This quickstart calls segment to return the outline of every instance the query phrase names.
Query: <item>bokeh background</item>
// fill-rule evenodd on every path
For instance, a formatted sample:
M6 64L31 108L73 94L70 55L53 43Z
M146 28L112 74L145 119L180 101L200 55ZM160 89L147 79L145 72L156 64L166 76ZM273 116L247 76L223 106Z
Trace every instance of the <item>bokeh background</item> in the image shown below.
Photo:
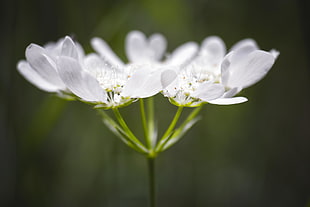
M240 105L226 106L207 105L201 114L203 119L176 145L158 157L157 166L158 207L225 207L229 206L244 207L300 207L310 206L310 104L309 81L310 77L309 52L309 1L283 0L151 0L133 0L129 1L111 0L1 0L0 65L0 206L49 207L89 206L94 207L147 207L147 168L145 158L122 144L102 123L100 117L88 106L79 102L67 102L37 89L20 76L16 70L16 63L24 57L25 47L33 42L41 45L67 35L72 35L90 52L89 38L96 36L104 38L125 61L124 38L130 30L140 30L149 35L157 31L167 36L169 52L182 43L189 41L201 42L206 36L217 35L223 38L228 48L243 38L254 38L262 49L269 50L275 47L281 54L267 77L258 84L245 90L242 94L249 98L249 102ZM157 119L159 126L163 130L177 109L161 96L156 96ZM135 132L140 130L137 102L121 110Z

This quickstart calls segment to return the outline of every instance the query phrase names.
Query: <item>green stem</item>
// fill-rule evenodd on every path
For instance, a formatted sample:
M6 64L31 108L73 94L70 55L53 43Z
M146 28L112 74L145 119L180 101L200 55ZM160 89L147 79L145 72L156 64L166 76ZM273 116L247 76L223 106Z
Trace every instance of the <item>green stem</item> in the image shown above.
M173 136L170 136L165 139L163 143L162 141L157 149L156 147L156 153L160 152L167 149L173 145L174 144L167 145L168 142L172 139L176 139L176 141L174 143L179 140L183 136L179 134L184 134L191 126L189 128L185 127L189 125L187 124L190 124L190 122L194 121L194 124L197 120L196 118L198 114L199 113L203 106L201 105L192 111L185 120L173 133L174 133ZM184 128L188 128L184 130ZM179 138L176 138L177 137Z
M145 146L141 145L141 144L134 141L131 136L128 135L122 127L118 124L107 114L106 114L104 110L100 109L99 108L98 112L101 116L103 118L103 122L116 136L117 137L127 145L137 151L143 154L147 154L149 153Z
M151 97L147 99L147 104L148 122L148 128L150 143L151 148L154 148L156 144L156 142L157 136L155 131L154 114L154 99L155 98Z
M156 193L155 176L155 158L149 157L147 159L148 166L149 182L149 206L151 207L155 207L156 205Z
M137 143L142 146L144 146L140 141L132 132L121 115L118 109L119 108L114 108L113 111L119 123L125 131L126 132L127 132L131 139Z
M145 111L144 100L142 99L140 99L140 106L141 118L144 131L144 135L146 140L146 145L148 149L151 149L151 142L149 134L149 129L147 123L146 115Z
M181 126L186 124L187 123L191 120L195 118L201 110L203 107L203 105L199 106L192 111L185 120L184 123L181 124Z
M161 139L164 139L169 136L172 131L174 128L183 110L183 107L178 107L178 109L173 119L168 128L164 134Z
M173 131L175 126L178 121L181 114L183 110L183 107L179 107L173 119L168 128L157 144L155 148L155 155L158 151L159 153L163 148L164 146L167 142L172 134L172 130Z

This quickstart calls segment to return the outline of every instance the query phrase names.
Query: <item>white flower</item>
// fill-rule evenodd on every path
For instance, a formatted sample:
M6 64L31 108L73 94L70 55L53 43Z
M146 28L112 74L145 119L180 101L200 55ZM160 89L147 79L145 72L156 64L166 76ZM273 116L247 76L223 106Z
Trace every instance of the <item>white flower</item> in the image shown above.
M76 50L72 50L70 46L73 42L70 37L66 37L61 39L55 43L49 43L43 47L35 44L30 44L27 48L25 53L26 57L26 60L22 60L18 62L17 67L18 71L31 83L40 89L49 92L55 92L61 95L63 93L69 93L66 86L61 79L57 71L56 61L59 56L69 56L73 58L78 60L82 58L84 54L83 49L78 45Z
M277 51L273 50L269 52L259 50L254 40L250 39L246 39L239 42L232 47L230 52L226 55L226 49L225 45L221 39L213 36L205 39L196 58L186 67L178 72L178 78L168 87L162 92L165 96L169 97L170 101L176 105L194 107L206 102L213 104L225 105L241 103L248 100L244 97L233 97L243 89L254 84L263 78L272 66L279 53Z
M145 97L150 94L154 95L168 85L175 78L176 74L174 71L176 67L188 63L198 50L198 44L191 42L186 43L175 49L171 54L164 58L167 42L164 36L160 34L154 34L147 38L141 31L132 31L126 36L125 47L126 55L130 63L126 64L116 55L105 41L97 37L92 39L91 43L93 47L103 60L105 62L112 68L125 74L128 78L128 84L124 86L122 95L126 97L127 96L139 98ZM153 93L137 93L143 89L152 88ZM135 90L137 94L132 94Z
M167 41L162 34L154 34L147 38L142 32L132 31L127 35L125 43L125 50L129 62L125 63L116 55L105 41L99 38L93 38L91 43L97 54L93 53L85 56L82 48L78 43L74 43L70 37L66 37L55 43L51 43L41 47L35 44L29 45L26 50L26 59L19 62L17 66L20 73L30 82L41 89L50 92L55 92L63 96L73 94L78 96L81 100L95 104L99 107L112 108L126 105L139 98L151 97L161 91L174 105L194 107L204 103L219 104L223 105L241 103L248 100L244 97L234 97L239 91L256 83L266 75L280 53L274 50L267 52L259 49L255 41L251 39L246 39L235 44L227 54L224 42L218 37L214 36L205 38L198 52L198 45L193 42L186 43L177 48L170 54L166 54Z
M97 105L96 107L111 108L123 106L129 104L137 98L144 98L152 96L159 92L170 83L172 82L176 75L172 70L169 70L159 66L157 67L151 67L147 64L126 65L117 57L103 40L95 39L95 47L99 47L99 51L104 52L105 57L101 57L96 54L90 54L85 57L82 62L70 57L59 57L57 62L58 72L62 80L72 93L79 97L84 101L93 103ZM70 48L75 48L73 43Z
M198 47L195 43L187 43L178 48L164 61L162 60L166 47L166 40L161 34L154 34L148 40L142 32L134 31L129 33L126 39L126 52L130 63L126 64L116 55L105 41L99 38L93 38L91 42L93 47L99 54L91 54L85 57L83 63L72 58L64 57L60 57L57 63L58 67L58 72L62 80L72 93L76 95L86 102L92 102L99 107L110 108L124 106L131 102L137 98L146 98L154 95L166 88L176 77L174 67L187 61L194 55Z

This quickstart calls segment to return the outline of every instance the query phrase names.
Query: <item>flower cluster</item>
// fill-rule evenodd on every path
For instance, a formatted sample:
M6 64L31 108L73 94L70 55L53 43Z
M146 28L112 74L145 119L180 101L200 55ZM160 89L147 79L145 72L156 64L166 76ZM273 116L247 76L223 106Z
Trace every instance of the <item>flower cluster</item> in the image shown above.
M267 51L260 50L254 40L246 39L236 43L227 53L225 43L218 37L214 36L206 38L200 46L194 42L188 42L178 47L171 53L166 52L167 42L162 34L154 34L147 38L142 32L132 31L126 36L125 49L128 60L126 64L116 55L105 41L99 38L93 38L90 42L96 53L86 54L80 44L74 41L68 36L55 43L49 43L43 47L31 43L26 50L26 60L21 60L17 67L19 72L30 82L44 91L57 93L60 97L71 98L76 98L84 102L94 104L96 108L117 108L127 105L140 98L150 97L160 92L177 106L196 107L204 103L218 104L222 105L242 103L248 100L244 97L233 97L242 90L254 84L264 77L274 63L279 53L275 50Z
M167 42L162 34L154 34L147 38L142 32L132 31L126 36L125 47L128 62L124 62L116 55L105 41L99 38L92 38L91 44L95 52L86 55L81 45L67 36L54 43L49 43L43 47L31 43L26 50L26 60L20 60L17 66L19 72L30 82L42 90L55 93L63 98L83 101L94 106L99 112L108 128L128 146L150 158L155 158L157 154L169 148L182 138L185 133L198 121L197 115L205 103L224 105L237 104L248 100L244 97L234 97L243 89L255 84L265 76L274 63L279 53L275 50L267 51L260 50L254 40L246 39L236 43L228 52L223 41L218 37L214 36L205 38L200 47L196 42L188 42L178 47L171 53L166 52ZM145 107L144 99L162 93L170 102L179 107L171 123L159 140L154 119L154 105L152 97L148 99L148 103ZM130 129L121 115L118 108L128 105L140 99L141 118L144 130L145 144L138 139ZM184 107L196 107L177 128L175 128ZM100 109L112 109L117 122L105 112Z

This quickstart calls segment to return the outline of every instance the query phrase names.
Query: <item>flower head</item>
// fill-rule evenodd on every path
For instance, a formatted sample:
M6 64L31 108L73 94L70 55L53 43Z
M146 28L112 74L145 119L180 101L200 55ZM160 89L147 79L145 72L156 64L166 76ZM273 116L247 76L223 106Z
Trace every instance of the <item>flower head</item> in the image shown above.
M168 97L173 104L181 106L195 107L207 102L207 103L224 105L241 103L248 100L244 97L233 97L243 89L254 84L263 78L271 68L279 52L273 51L267 52L258 49L255 41L251 39L246 39L239 42L233 46L228 54L226 54L226 47L222 40L218 37L208 37L203 42L199 52L186 67L179 69L177 79L168 87L163 92L163 94Z
M26 50L26 60L21 60L17 66L20 73L30 82L41 89L50 92L54 92L62 96L74 95L83 101L94 104L98 107L111 108L124 106L134 101L138 98L146 98L161 92L174 104L180 106L196 107L204 103L219 104L223 105L241 103L248 100L244 97L233 97L242 90L254 84L260 80L268 73L279 53L273 49L269 52L259 49L255 41L251 39L246 39L235 44L227 54L224 42L218 37L214 36L206 38L199 48L195 42L188 42L178 47L170 54L166 52L167 42L164 36L160 34L154 34L147 38L141 31L132 31L126 36L125 47L128 63L123 62L112 50L106 42L99 38L93 38L91 44L97 53L85 55L81 46L69 37L64 38L55 43L50 43L42 47L31 43Z
M73 58L64 57L60 57L57 63L58 69L61 79L70 90L84 101L94 103L97 107L110 108L118 107L126 105L139 98L144 98L152 96L158 93L168 86L176 77L175 67L182 64L190 59L195 53L198 47L195 43L187 43L178 48L166 59L162 61L166 47L166 39L160 34L153 34L147 39L144 34L138 31L131 31L126 38L125 47L129 63L126 64L116 55L105 41L99 38L93 38L91 42L93 47L98 54L93 53L86 56L82 61L78 61ZM76 48L72 44L71 48Z
M130 58L137 62L126 64L115 54L104 40L97 38L92 39L93 48L100 54L92 53L84 57L82 62L70 57L59 57L57 63L58 72L61 79L70 90L74 94L79 97L84 101L96 104L96 107L108 108L112 108L124 106L134 101L138 98L145 98L155 95L172 82L176 75L174 71L155 62L160 59L164 51L165 47L164 38L159 34L151 36L148 44L144 35L136 31L129 34L126 40L126 47ZM140 50L148 51L139 59L140 54L135 54ZM71 44L72 51L75 48L74 44ZM159 43L163 43L161 47L157 47Z
M68 36L59 40L55 43L49 43L42 47L36 44L30 44L27 48L25 53L26 57L26 60L22 60L18 62L17 67L18 71L31 83L40 89L49 92L55 92L61 96L65 96L65 94L70 94L70 92L60 77L57 70L57 59L62 56L70 56L78 61L82 59L84 55L84 52L82 48L78 43L75 51L69 46L73 44L72 38L68 37Z

